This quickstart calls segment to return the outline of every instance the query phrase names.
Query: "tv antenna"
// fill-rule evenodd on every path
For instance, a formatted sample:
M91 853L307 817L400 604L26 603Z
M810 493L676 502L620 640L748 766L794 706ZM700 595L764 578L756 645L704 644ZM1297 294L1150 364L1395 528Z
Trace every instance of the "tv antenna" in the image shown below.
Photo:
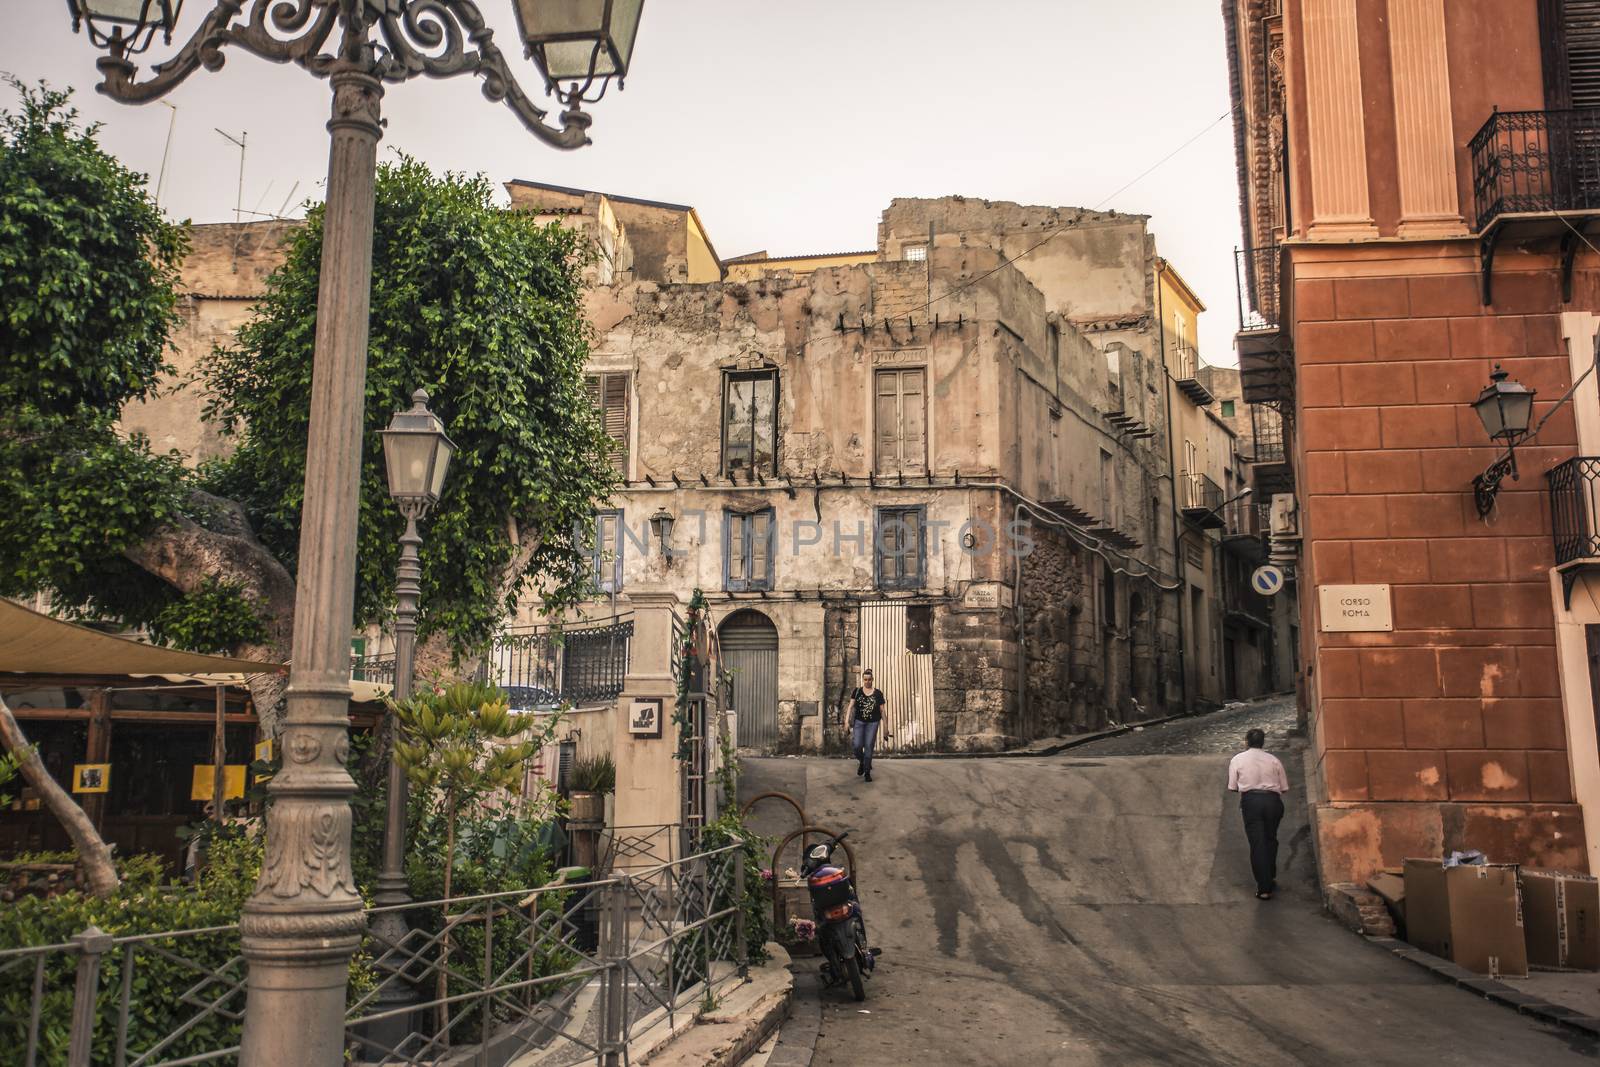
M159 173L155 196L155 204L159 211L173 139L177 114L177 107L164 99L159 102L170 108L171 113L169 127Z
M242 206L242 193L248 131L242 131L238 138L220 129L213 127L216 132L239 149L239 172L236 196L235 218L236 232L233 250L233 271L237 273L237 263L239 244L243 229L238 225L242 222L243 211Z

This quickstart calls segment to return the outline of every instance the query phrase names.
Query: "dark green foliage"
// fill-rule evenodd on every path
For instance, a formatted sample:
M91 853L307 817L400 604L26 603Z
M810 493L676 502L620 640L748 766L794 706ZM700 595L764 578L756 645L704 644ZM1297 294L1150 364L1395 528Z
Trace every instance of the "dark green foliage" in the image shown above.
M5 307L0 317L0 412L22 408L47 416L76 418L82 408L114 414L127 400L149 396L162 372L167 334L176 320L174 283L188 244L184 229L165 222L144 191L144 180L97 146L97 126L80 129L67 94L10 80L22 99L20 112L0 112L0 279L4 283Z
M770 848L772 842L746 829L737 806L730 806L703 829L698 851L708 852L730 845L742 845L738 855L744 866L744 891L738 905L744 916L747 954L751 964L767 961L766 943L772 939L771 903L768 884L762 877L766 850ZM714 912L734 904L733 880L730 876L726 884L714 893Z
M614 485L604 430L584 391L583 366L589 348L580 270L587 248L579 234L494 206L492 187L483 177L435 176L422 164L406 158L378 175L357 594L359 619L376 619L391 603L402 520L388 495L378 431L423 387L459 449L440 504L428 517L423 550L422 633L442 629L460 650L487 640L536 575L552 610L581 596L588 583L588 561L573 535ZM217 350L205 368L213 416L238 438L238 451L207 474L215 491L246 504L262 540L292 571L297 547L323 227L322 209L316 207L292 242L286 264L271 279L257 319L242 330L236 347ZM511 582L501 584L516 556L511 528L523 542L539 546Z
M238 584L212 577L184 597L167 604L149 620L151 636L160 643L204 653L219 653L243 644L259 642L266 636L263 621Z
M150 396L162 372L167 335L177 320L175 282L188 243L185 228L165 222L145 193L145 180L98 147L95 127L81 129L67 94L13 83L21 98L18 112L0 112L0 348L0 539L0 595L19 595L53 587L61 603L126 608L135 622L164 607L174 594L160 582L127 583L138 574L119 554L178 511L184 472L175 458L155 455L142 438L123 439L114 428L123 404Z
M212 842L209 875L197 890L172 892L159 886L162 865L145 856L118 862L123 887L113 896L103 899L76 893L50 898L24 897L0 910L0 946L60 944L92 925L112 935L226 926L237 922L239 908L253 887L260 864L261 844L238 835ZM194 1006L179 1001L179 995L202 981L205 1001L224 995L229 985L244 976L236 929L222 932L142 943L135 949L128 1045L133 1059L197 1014ZM47 962L38 1062L52 1064L66 1062L76 957L56 952ZM120 949L103 957L92 1063L112 1063L125 957ZM0 973L0 1048L24 1049L33 973L31 964ZM238 1043L238 1024L218 1015L199 1022L156 1058L165 1061ZM235 1010L243 1008L242 990L227 1003Z

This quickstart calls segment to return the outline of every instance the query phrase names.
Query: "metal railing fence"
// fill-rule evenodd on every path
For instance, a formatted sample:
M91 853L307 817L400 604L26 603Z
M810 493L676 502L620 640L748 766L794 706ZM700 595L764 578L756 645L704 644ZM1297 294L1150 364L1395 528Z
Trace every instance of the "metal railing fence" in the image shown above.
M367 910L368 931L352 968L345 1045L350 1061L367 1063L547 1067L623 1063L630 1042L745 977L748 967L744 911L744 844L733 845L588 881ZM114 937L91 927L68 942L0 951L0 1041L15 1051L19 1065L157 1067L236 1062L245 1007L246 974L237 925ZM384 937L385 917L399 910L410 924L399 938Z

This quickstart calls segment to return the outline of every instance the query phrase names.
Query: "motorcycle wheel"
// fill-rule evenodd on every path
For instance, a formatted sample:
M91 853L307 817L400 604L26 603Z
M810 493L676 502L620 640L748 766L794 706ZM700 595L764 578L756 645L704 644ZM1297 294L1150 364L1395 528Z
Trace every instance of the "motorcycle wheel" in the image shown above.
M851 988L854 1000L858 1002L865 1001L865 988L860 968L859 962L855 956L851 956L844 961L844 966Z

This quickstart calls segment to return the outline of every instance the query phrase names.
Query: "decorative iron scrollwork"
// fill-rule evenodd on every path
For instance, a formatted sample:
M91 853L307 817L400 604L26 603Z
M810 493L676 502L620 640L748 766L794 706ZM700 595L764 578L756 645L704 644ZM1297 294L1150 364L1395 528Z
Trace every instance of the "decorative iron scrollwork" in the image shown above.
M546 122L548 112L534 104L523 91L473 0L215 0L215 5L177 54L150 67L150 77L140 80L126 43L110 42L111 53L97 61L103 78L98 90L122 102L143 103L164 96L198 70L216 71L226 63L224 48L231 45L272 62L293 63L321 78L344 70L365 73L393 84L421 76L444 78L468 73L481 79L485 98L505 104L532 134L556 148L574 149L589 143L590 116L574 105L561 113L559 127ZM341 33L330 51L336 27Z
M1473 479L1475 501L1479 517L1484 520L1492 513L1501 482L1508 476L1513 480L1519 480L1514 451L1508 451L1507 454L1498 459Z

